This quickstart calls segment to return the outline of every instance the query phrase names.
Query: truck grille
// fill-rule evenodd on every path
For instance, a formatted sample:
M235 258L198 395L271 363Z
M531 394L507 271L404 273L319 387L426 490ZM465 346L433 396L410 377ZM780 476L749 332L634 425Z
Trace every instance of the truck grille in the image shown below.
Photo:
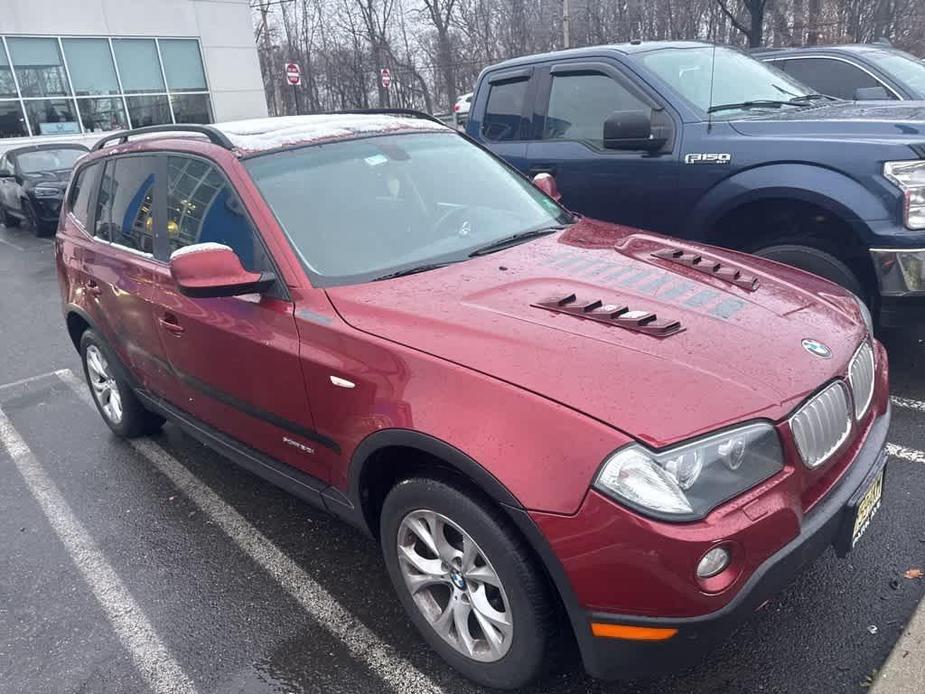
M823 463L840 448L850 433L851 421L848 392L842 382L835 382L827 387L802 406L790 419L790 426L800 454L807 467L815 468Z
M874 389L874 360L873 351L869 343L864 342L852 358L849 367L849 381L852 391L854 402L855 418L859 420L864 416L870 404Z

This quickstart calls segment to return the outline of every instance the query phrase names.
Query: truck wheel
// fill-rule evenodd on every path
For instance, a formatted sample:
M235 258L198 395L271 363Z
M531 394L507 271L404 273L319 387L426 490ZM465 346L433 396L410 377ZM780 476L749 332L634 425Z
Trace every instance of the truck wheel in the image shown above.
M860 281L855 274L845 263L828 253L808 246L784 244L786 245L771 246L755 251L755 255L799 268L829 280L847 289L869 304L870 298Z
M538 678L549 666L557 630L556 615L545 580L522 542L501 513L454 485L431 478L413 478L398 483L385 499L380 520L381 544L390 578L408 615L429 645L460 673L479 684L498 689L517 689Z

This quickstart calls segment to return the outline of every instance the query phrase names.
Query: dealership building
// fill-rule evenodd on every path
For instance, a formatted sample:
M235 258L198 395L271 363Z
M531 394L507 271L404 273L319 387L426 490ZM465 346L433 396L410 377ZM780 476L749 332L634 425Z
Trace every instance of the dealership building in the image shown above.
M0 5L0 151L26 143L62 140L90 143L110 131L133 127L177 123L203 123L267 116L267 110L248 0L7 0L1 0Z

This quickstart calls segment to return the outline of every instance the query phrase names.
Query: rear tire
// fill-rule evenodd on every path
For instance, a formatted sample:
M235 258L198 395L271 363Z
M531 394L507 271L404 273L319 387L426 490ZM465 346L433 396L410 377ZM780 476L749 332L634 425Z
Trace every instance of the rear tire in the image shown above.
M871 298L856 274L842 261L830 254L813 247L793 244L784 244L768 247L755 251L755 255L796 267L817 275L835 283L849 290L869 305Z
M398 483L385 498L380 519L381 544L390 578L408 615L429 645L447 662L466 677L485 686L502 689L517 689L537 679L550 668L554 643L558 641L557 617L549 586L525 544L502 513L459 485L430 478L413 478ZM435 539L436 554L420 536L421 532Z
M88 329L81 335L80 350L85 378L90 389L92 398L105 422L116 435L123 438L133 438L157 432L165 421L163 417L144 408L130 386L122 376L117 362L103 340L92 330Z

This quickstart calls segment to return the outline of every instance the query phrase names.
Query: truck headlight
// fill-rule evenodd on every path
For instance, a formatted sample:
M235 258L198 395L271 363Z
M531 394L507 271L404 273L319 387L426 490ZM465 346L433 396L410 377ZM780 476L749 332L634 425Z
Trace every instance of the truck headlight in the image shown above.
M883 172L885 177L896 185L904 192L904 222L906 227L912 230L920 230L925 229L925 160L917 160L913 161L905 161L885 162Z
M783 468L783 457L777 432L769 423L759 422L715 434L656 453L637 443L618 450L605 461L594 482L594 488L619 502L645 514L667 520L685 521L703 518L715 507L757 485Z

